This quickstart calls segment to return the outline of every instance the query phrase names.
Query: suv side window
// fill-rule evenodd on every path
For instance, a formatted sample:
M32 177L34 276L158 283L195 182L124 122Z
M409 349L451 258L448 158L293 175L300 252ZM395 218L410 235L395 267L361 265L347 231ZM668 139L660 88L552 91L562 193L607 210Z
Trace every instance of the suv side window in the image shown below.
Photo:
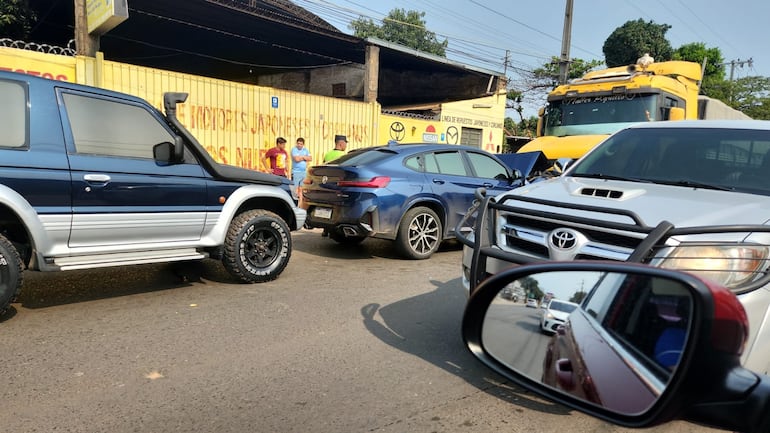
M463 160L459 152L454 151L450 152L438 152L425 155L426 159L426 164L425 171L429 173L436 173L463 176L467 176Z
M77 153L121 157L153 159L153 146L163 142L174 142L174 138L149 111L139 106L69 93L64 93L63 97L72 132Z
M0 147L9 148L17 148L26 147L27 143L27 127L28 123L27 114L26 92L24 87L18 83L10 81L0 81L0 98L3 102L0 106L0 136Z

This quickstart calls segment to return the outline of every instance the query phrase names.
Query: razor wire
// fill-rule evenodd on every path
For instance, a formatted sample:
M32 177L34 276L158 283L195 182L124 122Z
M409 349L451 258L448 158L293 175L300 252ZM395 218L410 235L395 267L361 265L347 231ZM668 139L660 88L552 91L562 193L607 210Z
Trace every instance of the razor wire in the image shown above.
M72 56L76 56L75 40L71 39L68 43L67 47L62 47L46 44L9 39L10 38L0 38L0 46L5 47L21 49L29 51L34 51L43 53L63 55Z

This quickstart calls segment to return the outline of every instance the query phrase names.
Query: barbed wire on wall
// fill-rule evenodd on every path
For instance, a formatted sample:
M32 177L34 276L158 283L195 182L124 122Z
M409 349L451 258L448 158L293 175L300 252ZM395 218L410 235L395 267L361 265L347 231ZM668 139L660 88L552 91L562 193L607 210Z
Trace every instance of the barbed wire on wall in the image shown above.
M15 40L7 38L0 38L0 46L44 53L53 54L72 56L76 56L75 41L76 40L72 39L68 42L68 47L62 47L45 44Z

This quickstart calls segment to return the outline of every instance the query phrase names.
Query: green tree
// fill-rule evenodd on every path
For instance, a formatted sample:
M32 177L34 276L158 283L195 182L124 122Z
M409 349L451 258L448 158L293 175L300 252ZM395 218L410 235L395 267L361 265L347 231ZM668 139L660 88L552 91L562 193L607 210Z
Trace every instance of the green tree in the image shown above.
M731 81L724 81L727 88L726 93L730 96L724 101L733 107L743 112L747 115L755 119L770 120L770 77L754 76L750 76Z
M639 19L635 21L629 21L614 30L606 40L603 46L605 61L608 67L614 67L635 64L638 58L647 53L657 61L671 60L673 56L673 50L665 35L672 26L665 24L656 24L652 21L648 22Z
M519 280L519 281L526 294L527 297L538 299L542 298L544 294L539 286L539 282L535 279L531 277L525 277Z
M406 46L416 50L445 57L446 48L448 44L448 40L439 41L434 32L427 31L424 19L425 12L421 12L397 8L392 10L383 20L381 26L368 19L361 17L351 22L349 26L356 36L361 38L374 37Z
M533 77L541 83L542 87L548 87L552 88L558 85L559 69L559 59L556 57L552 57L551 61L538 68L533 71ZM579 78L603 64L602 60L586 60L578 58L573 58L570 62L567 80Z
M583 299L587 296L587 292L583 291L579 291L575 293L569 298L569 302L580 303L581 303Z
M34 11L29 7L28 0L0 0L0 38L8 38L18 40L24 40L28 38L29 34L36 19Z
M721 93L721 89L724 88L725 72L721 50L718 48L707 48L704 43L695 42L687 44L681 46L674 51L673 60L680 60L698 63L702 65L705 60L705 66L703 79L701 85L701 93L723 100L727 100L726 95Z

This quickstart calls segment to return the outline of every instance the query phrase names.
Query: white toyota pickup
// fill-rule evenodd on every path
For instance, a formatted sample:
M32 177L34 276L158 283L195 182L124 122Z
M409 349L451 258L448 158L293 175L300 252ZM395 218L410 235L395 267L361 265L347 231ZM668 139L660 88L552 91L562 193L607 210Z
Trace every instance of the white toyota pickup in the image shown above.
M470 294L483 279L510 266L541 261L600 260L637 262L695 273L712 279L730 288L739 298L748 313L750 332L742 360L747 368L766 375L770 369L770 142L770 121L678 121L638 124L615 133L565 170L561 176L533 183L493 197L481 197L457 229L458 238L464 245L462 265L464 283Z

